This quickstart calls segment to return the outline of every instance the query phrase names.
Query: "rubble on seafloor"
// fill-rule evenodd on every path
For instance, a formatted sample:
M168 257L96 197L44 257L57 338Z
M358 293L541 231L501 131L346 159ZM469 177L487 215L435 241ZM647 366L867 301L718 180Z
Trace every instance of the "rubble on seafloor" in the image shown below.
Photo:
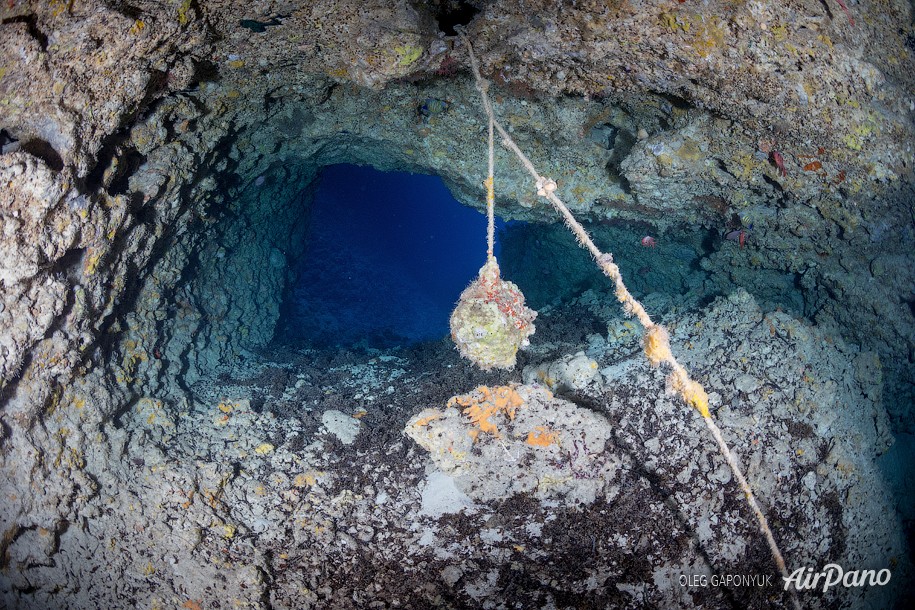
M447 343L395 357L353 353L334 362L309 352L237 367L233 374L200 382L176 404L166 398L144 397L120 416L120 426L105 425L111 452L84 457L110 463L86 511L108 517L85 528L71 528L57 541L59 561L29 569L30 577L61 582L76 606L118 605L125 595L140 595L160 603L269 603L275 607L360 607L396 603L409 607L517 604L558 608L567 600L622 607L693 605L768 607L782 589L683 589L677 574L774 573L770 558L727 468L695 413L664 393L664 375L637 354L619 355L640 342L637 333L617 340L609 333L592 342L591 356L600 369L590 382L555 396L544 384L519 385L508 373L478 373L461 394L447 400L442 383L461 363ZM905 579L904 542L874 460L889 441L886 413L878 405L879 390L867 371L874 356L830 339L806 323L780 313L763 314L750 296L740 291L713 303L706 311L670 320L675 344L709 389L712 409L763 503L791 567L823 564L872 565L888 553L899 559L893 578ZM873 588L802 594L804 608L882 604L895 589ZM9 549L14 562L36 557L42 537L22 536ZM326 369L327 387L315 390L303 361ZM561 353L574 345L556 345L559 363L576 362Z

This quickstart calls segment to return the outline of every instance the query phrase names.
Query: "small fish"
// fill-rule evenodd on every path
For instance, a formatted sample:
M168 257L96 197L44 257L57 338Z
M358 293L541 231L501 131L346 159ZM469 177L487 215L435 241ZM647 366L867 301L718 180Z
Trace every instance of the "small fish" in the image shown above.
M269 21L263 22L251 19L242 19L239 21L239 25L256 33L264 33L267 27L282 25L282 21L280 20L281 16L279 17L272 17Z
M442 114L446 112L450 107L451 104L447 101L436 98L426 98L421 105L417 108L417 112L420 117L424 119L428 119L435 115Z
M656 247L656 239L653 237L647 235L642 238L640 243L644 247L652 247L650 248Z
M738 229L730 232L725 235L725 239L731 241L738 243L740 248L743 248L746 242L746 231L742 229Z
M776 150L772 150L770 155L774 163L780 172L783 178L787 176L786 169L784 163L784 159L781 153Z

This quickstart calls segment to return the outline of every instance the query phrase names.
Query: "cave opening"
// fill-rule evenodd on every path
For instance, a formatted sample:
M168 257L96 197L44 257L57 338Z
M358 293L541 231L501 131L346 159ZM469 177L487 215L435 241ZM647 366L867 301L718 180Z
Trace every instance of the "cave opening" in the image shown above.
M291 280L286 289L274 343L301 343L319 347L356 346L384 348L447 337L449 314L462 290L475 276L485 257L485 215L456 201L440 177L402 172L383 172L368 166L337 164L322 169L304 233L304 251L291 270Z
M456 27L468 25L479 12L479 9L472 4L463 0L444 0L439 6L435 16L440 30L449 36L456 36Z

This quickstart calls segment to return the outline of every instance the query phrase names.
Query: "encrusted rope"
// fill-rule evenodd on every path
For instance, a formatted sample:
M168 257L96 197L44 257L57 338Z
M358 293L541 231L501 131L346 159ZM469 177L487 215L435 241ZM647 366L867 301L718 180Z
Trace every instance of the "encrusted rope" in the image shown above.
M486 188L487 220L487 260L492 261L495 259L494 254L494 203L495 198L494 191L494 118L490 113L488 124L488 175L485 182Z
M557 186L555 181L540 174L496 119L488 94L489 83L481 75L478 62L469 41L463 32L458 33L467 48L478 91L481 95L483 107L489 122L489 176L487 180L487 204L492 222L493 181L493 126L499 132L504 146L513 152L534 179L538 195L547 199L559 213L567 227L572 231L580 245L588 250L603 273L614 282L616 296L626 313L634 315L646 331L644 343L646 356L652 365L666 364L670 367L669 386L688 404L697 410L717 443L720 451L729 466L758 522L760 530L766 539L775 563L784 578L789 578L786 565L766 519L756 500L752 490L709 411L707 394L701 384L691 379L687 371L675 358L670 349L669 336L665 328L652 320L642 305L629 291L624 284L619 268L613 261L612 254L602 252L563 202L555 193ZM794 607L799 609L800 605L793 591L791 595ZM492 229L490 224L489 256L492 256Z

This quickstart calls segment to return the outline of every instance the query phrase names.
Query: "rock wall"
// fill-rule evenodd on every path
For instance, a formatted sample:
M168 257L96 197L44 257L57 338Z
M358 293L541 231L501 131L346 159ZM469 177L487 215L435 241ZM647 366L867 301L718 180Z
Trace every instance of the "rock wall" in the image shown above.
M81 510L107 477L105 457L124 450L106 430L152 390L172 391L270 339L314 179L320 166L344 161L441 175L463 203L481 207L485 127L460 43L437 32L448 2L319 1L302 8L287 2L196 1L105 3L12 1L0 4L0 457L3 509L0 513L0 555L24 537L44 542L35 562L51 561L59 537L86 516ZM891 402L896 429L909 429L915 347L912 189L914 68L910 2L858 3L852 7L855 24L833 4L816 2L684 5L503 0L482 6L468 27L495 95L498 114L541 170L559 181L561 195L583 219L613 224L639 221L672 242L691 241L693 232L745 227L752 247L718 249L701 263L720 287L749 282L759 272L794 275L811 315L879 354L886 389L900 400ZM553 222L519 169L499 150L498 207L505 217ZM13 577L14 587L39 587Z
M6 339L2 365L4 383L13 380L70 295L84 294L87 312L115 311L134 275L142 284L160 256L169 258L133 309L138 317L186 302L184 318L200 315L213 324L203 359L210 366L236 353L257 323L243 319L248 284L197 291L198 304L171 294L171 285L192 275L207 281L229 272L242 226L226 229L233 213L272 216L326 163L349 161L440 174L463 202L479 206L481 123L476 96L461 68L467 60L460 44L437 31L448 4L321 2L304 9L264 8L256 15L242 2L138 3L127 9L16 2L3 8L3 131L20 151L1 156L11 186L5 208L34 208L34 226L8 225L32 243L5 243L5 305L14 319L41 293L46 320L25 324ZM607 222L639 221L675 240L695 229L747 228L755 248L706 259L708 269L746 284L760 269L793 275L806 292L809 309L884 355L894 392L905 388L912 357L912 265L901 263L913 233L909 181L912 165L911 33L888 25L912 20L907 3L855 7L855 22L816 3L788 7L711 5L701 15L684 6L500 3L481 7L470 27L486 75L494 81L499 114L542 170L558 180L561 194L583 218ZM499 175L500 208L507 217L552 221L517 167ZM242 242L257 243L258 253L238 253L241 267L265 270L289 254L286 234L249 236ZM267 341L277 303L268 303L283 275L275 272L259 292L267 314L249 344ZM76 271L77 258L85 269L72 287L46 273L56 264ZM199 358L165 345L186 370ZM271 230L292 234L297 216L292 215ZM144 327L137 344L166 342ZM195 267L202 256L215 263L211 274ZM259 176L271 177L266 189L249 187Z

